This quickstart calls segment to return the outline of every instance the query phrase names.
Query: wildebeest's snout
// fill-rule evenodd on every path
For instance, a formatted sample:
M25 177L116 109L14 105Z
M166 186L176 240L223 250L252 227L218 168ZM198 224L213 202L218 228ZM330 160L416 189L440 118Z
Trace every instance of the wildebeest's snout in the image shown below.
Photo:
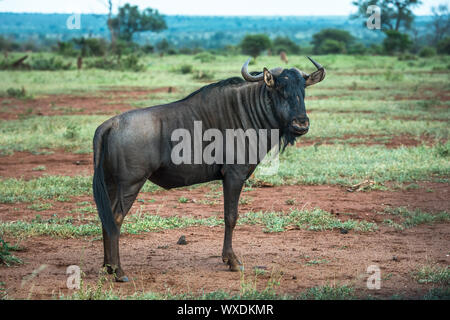
M303 118L295 119L294 119L292 123L292 127L297 134L302 135L306 134L309 130L310 124L309 118L307 117L301 117Z

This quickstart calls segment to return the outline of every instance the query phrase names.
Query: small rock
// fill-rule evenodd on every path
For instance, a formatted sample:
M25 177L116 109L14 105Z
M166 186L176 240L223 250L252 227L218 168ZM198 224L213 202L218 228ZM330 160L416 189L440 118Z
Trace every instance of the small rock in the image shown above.
M294 280L298 279L297 278L295 275L291 278Z
M256 270L266 270L269 269L265 266L254 266L253 269Z
M397 256L393 256L392 259L394 261L398 262L399 260Z
M184 235L182 235L177 242L178 245L187 245L187 243L186 239Z
M343 234L348 234L348 230L343 228L340 228L340 233Z

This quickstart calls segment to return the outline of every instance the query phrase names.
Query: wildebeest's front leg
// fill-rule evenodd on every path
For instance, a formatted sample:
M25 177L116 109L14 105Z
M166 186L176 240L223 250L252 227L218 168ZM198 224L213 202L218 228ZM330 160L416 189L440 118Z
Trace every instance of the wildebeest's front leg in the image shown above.
M238 217L238 206L240 195L245 179L241 173L236 170L230 169L225 172L223 181L224 203L224 210L225 232L223 250L222 256L223 262L229 265L231 271L238 271L241 267L242 264L234 253L232 247L232 239L233 233Z

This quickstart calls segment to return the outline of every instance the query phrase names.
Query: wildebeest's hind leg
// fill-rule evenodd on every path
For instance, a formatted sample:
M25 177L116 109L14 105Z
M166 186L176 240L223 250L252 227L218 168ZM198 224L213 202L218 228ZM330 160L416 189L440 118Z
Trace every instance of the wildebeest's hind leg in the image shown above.
M135 179L131 180L115 179L111 179L108 189L114 220L119 231L117 234L109 235L104 231L103 234L105 253L105 257L104 264L107 268L108 273L113 274L117 282L127 282L128 278L122 268L120 263L119 246L119 242L120 230L125 217L131 208L140 190L148 178L146 177L139 180Z
M242 264L233 251L232 246L232 241L233 231L237 222L238 216L238 206L240 194L245 181L241 176L241 175L233 170L229 170L227 171L223 180L224 204L224 210L225 232L223 250L222 256L223 262L229 265L231 271L237 271L241 269Z

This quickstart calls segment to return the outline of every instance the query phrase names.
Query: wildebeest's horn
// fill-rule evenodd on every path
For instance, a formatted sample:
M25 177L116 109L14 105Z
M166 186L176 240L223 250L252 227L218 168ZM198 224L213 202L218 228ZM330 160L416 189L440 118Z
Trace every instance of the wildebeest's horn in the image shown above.
M241 73L244 79L249 82L256 82L260 81L264 79L264 74L262 73L258 75L254 76L249 73L248 70L248 66L251 59L250 57L244 64L241 70Z
M325 78L326 72L322 65L321 65L309 57L307 57L316 67L319 70L317 70L311 74L306 77L304 75L304 77L306 80L305 86L307 87L315 84L322 81Z
M323 66L318 63L312 59L312 58L308 56L307 58L315 65L317 69L323 69Z

